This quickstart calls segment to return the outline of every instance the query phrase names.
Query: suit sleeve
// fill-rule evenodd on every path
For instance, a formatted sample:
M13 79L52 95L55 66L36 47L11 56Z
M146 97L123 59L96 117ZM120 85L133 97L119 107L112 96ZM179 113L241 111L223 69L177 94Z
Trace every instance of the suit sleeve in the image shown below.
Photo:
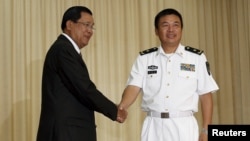
M58 70L63 82L70 91L82 104L90 109L101 113L113 120L116 120L117 116L117 106L100 92L96 87L94 83L91 81L87 68L80 55L79 56L76 52L65 49L63 49L59 54L57 59L58 61Z

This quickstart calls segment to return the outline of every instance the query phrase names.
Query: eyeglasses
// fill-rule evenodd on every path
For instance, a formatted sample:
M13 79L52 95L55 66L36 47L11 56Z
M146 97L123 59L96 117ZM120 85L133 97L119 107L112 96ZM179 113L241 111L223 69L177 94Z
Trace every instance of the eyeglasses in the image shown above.
M90 24L91 23L79 22L75 22L81 24L87 28L93 31L95 30L94 25Z

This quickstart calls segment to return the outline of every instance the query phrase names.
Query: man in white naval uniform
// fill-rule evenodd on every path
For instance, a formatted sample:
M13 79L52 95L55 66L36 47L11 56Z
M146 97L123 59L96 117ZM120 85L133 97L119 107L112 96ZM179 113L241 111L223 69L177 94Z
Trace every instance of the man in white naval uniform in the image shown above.
M212 94L219 89L218 86L213 78L209 68L209 64L203 51L188 46L184 46L180 43L181 39L183 26L182 17L180 13L174 9L164 9L155 16L155 32L161 42L160 46L156 47L140 52L132 67L130 75L119 106L122 108L127 109L136 99L140 92L142 92L142 110L148 113L144 121L141 134L141 141L207 141L207 132L208 124L211 124L213 108ZM199 133L198 124L196 118L192 115L198 111L198 104L200 98L203 121L202 124L202 132Z

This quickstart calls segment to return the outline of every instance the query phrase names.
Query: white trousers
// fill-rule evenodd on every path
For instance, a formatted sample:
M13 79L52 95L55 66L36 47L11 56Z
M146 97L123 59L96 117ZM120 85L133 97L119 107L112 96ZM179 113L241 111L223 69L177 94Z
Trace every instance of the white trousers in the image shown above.
M193 116L186 117L170 118L160 118L148 116L144 119L141 136L141 141L198 141L199 133L198 124L196 118Z

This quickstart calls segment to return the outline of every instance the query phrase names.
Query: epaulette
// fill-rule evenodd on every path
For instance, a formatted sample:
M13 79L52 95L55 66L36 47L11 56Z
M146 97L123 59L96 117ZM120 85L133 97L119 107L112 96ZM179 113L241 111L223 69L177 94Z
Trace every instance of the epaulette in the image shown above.
M148 49L140 52L140 55L144 55L158 50L158 47L154 47L149 49Z
M185 49L186 50L196 54L201 55L203 52L203 50L201 50L188 46L186 46Z

